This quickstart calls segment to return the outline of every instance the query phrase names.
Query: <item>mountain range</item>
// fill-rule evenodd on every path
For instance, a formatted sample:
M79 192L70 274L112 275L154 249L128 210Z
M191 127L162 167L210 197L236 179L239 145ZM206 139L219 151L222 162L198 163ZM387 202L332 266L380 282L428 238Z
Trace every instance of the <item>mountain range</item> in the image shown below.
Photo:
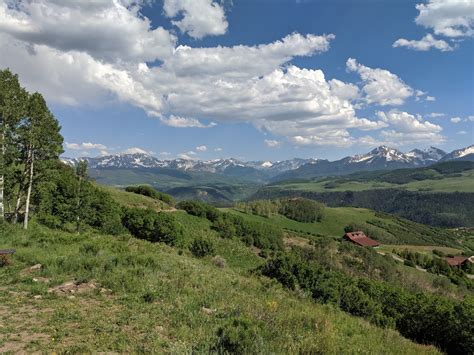
M439 161L458 160L469 160L474 161L474 145L447 153L437 147L430 147L423 150L417 149L404 153L394 148L383 146L378 147L365 154L350 156L334 161L323 159L305 159L297 158L280 161L250 161L246 162L231 158L208 160L197 160L183 159L161 160L153 156L141 153L131 154L120 154L98 157L62 158L64 163L74 166L82 159L88 162L89 169L137 169L144 170L152 168L170 169L191 172L200 172L220 174L255 181L276 181L290 179L300 179L330 175L341 175L361 171L422 167L430 165Z

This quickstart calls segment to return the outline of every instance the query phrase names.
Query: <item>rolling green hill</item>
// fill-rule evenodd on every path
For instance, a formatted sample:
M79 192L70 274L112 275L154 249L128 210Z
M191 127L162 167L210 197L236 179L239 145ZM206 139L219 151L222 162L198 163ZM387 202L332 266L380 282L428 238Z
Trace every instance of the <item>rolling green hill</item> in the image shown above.
M474 162L455 161L438 164L425 168L357 173L343 177L333 177L321 179L301 181L288 181L267 185L261 189L251 199L262 199L299 196L323 202L332 207L347 206L362 207L393 214L421 223L437 226L454 227L474 227L474 170Z
M414 191L451 192L474 192L474 162L469 162L456 161L452 162L441 163L425 168L391 170L391 171L362 172L340 177L331 177L319 179L281 182L268 185L265 189L273 190L321 192L342 191L361 191L377 189L388 189L393 188Z
M268 218L242 212L235 209L226 209L231 213L237 214L244 217L252 220L279 226L283 229L313 236L343 237L344 232L344 227L351 224L356 224L363 228L368 228L372 233L373 238L385 244L437 245L444 246L451 246L455 248L462 248L457 239L456 234L449 230L432 227L416 223L405 219L378 213L367 209L361 208L341 207L343 208L325 208L324 212L324 216L321 222L307 223L303 223L292 220L280 215L274 215Z
M0 351L27 352L164 352L176 353L207 352L227 340L234 324L242 324L238 334L259 353L339 353L363 350L373 353L435 354L437 350L432 347L415 344L403 338L395 331L376 327L359 318L352 317L328 305L318 305L303 297L285 290L275 282L243 273L231 265L219 268L211 258L198 259L162 244L154 244L124 236L117 238L98 235L80 235L57 232L35 225L28 233L16 228L3 227L0 248L15 247L17 251L11 266L0 268L0 308L2 315L2 327L0 333ZM39 263L43 266L37 269L28 268Z
M241 178L212 173L198 172L185 172L180 170L164 168L133 168L128 169L116 168L105 168L101 169L90 169L89 173L91 178L100 184L118 187L122 187L139 184L148 184L161 191L167 192L179 200L192 199L199 199L204 201L221 205L228 205L235 201L247 198L256 192L261 185Z

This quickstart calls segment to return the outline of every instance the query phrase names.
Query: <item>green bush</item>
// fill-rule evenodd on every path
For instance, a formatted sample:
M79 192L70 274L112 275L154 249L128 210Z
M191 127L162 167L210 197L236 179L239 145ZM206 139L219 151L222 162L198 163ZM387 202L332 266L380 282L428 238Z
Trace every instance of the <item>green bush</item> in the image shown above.
M210 205L200 201L188 200L190 201L182 201L177 204L177 208L185 211L189 214L199 217L208 219L211 221L215 221L221 214L218 209Z
M215 349L218 353L241 354L254 354L259 353L261 339L259 335L259 328L248 319L240 317L231 319L218 329L217 334L218 338L216 344Z
M281 200L279 213L287 217L287 218L295 220L299 222L308 223L319 222L323 219L324 205L315 201L310 200L301 198L294 198L296 199Z
M170 213L161 212L157 213L151 209L127 208L124 212L123 223L124 227L136 238L143 239L153 242L162 242L170 245L174 245L176 240L182 235L182 228L181 226Z
M68 226L74 225L77 230L81 229L84 226L90 226L105 234L119 234L124 231L121 223L122 211L120 207L112 198L109 194L100 190L93 184L86 180L80 181L71 167L65 165L60 162L51 162L49 167L45 170L43 179L39 182L34 191L33 201L37 218L39 222L51 228L57 228L64 229Z
M210 255L210 256L214 256L216 251L215 250L215 245L211 240L202 238L196 238L191 244L189 248L193 255L197 257L204 257Z
M376 325L394 327L404 336L417 342L427 344L434 344L448 353L456 354L461 353L469 353L474 347L474 297L468 296L462 300L457 300L429 294L409 292L384 282L348 276L321 266L316 263L317 255L305 252L281 254L267 262L260 270L263 275L276 279L288 288L294 289L298 287L311 293L315 300L325 303L333 303L349 313L363 317Z
M174 206L176 202L174 198L170 195L159 191L148 185L139 185L135 186L130 186L126 187L125 191L134 193L150 197L154 199L160 200L168 204L169 205Z

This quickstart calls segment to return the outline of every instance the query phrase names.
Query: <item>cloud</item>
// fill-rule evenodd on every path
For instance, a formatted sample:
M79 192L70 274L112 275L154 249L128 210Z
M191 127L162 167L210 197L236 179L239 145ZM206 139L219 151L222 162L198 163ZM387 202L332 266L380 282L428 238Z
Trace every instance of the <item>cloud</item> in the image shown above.
M172 115L168 118L161 118L160 121L165 125L177 128L210 128L216 126L216 123L212 122L207 125L203 124L199 120L192 118L179 117L177 116Z
M132 147L123 151L124 154L143 154L152 155L151 152L147 151L144 149L137 147Z
M471 115L467 117L466 120L467 121L474 122L474 115Z
M393 43L393 47L404 47L419 51L426 51L433 48L443 51L450 51L456 48L457 44L452 43L462 39L474 36L474 2L470 0L429 0L425 3L416 4L416 9L420 12L415 20L416 24L420 25L432 31L437 35L451 40L451 44L446 41L442 39L436 39L432 34L428 33L420 40L409 40L401 38Z
M431 34L427 34L420 40L409 40L402 38L395 41L392 46L395 48L398 47L404 47L418 51L427 51L433 48L444 52L447 51L451 51L455 48L451 47L448 42L439 39L435 39Z
M377 111L377 117L388 125L388 129L380 131L380 138L389 144L397 146L410 144L429 143L441 143L445 141L445 137L441 135L442 127L425 120L420 116L416 116L406 112L395 110L391 110L388 112Z
M423 101L421 100L428 101L436 101L436 98L432 96L427 95L428 93L421 90L415 90L415 101Z
M226 33L228 26L223 7L218 3L212 0L164 0L164 13L168 18L175 18L181 14L181 20L175 20L171 23L176 26L183 32L194 38L199 39L209 35L221 35Z
M98 143L85 142L81 143L72 143L66 142L65 145L67 149L72 150L104 150L104 152L107 148L105 145Z
M434 112L429 114L428 113L427 117L432 118L438 118L446 116L446 114L444 113L440 113Z
M13 1L14 6L8 6L10 1L0 0L0 31L30 45L46 46L64 52L76 51L86 53L96 59L109 61L126 60L151 61L164 58L172 54L175 45L176 39L170 32L161 27L152 29L150 20L140 13L140 2L127 0L120 0L112 1L102 0L90 2L74 1L49 1L45 0L23 1Z
M195 149L200 152L206 152L207 150L207 146L203 145L199 145L201 146L197 146Z
M180 159L189 160L194 160L196 159L195 154L196 156L196 152L192 151L189 151L189 152L178 154L178 158Z
M141 12L142 1L120 0L96 0L89 8L81 3L37 0L12 8L6 7L5 0L0 0L1 10L8 20L0 25L0 67L11 67L30 91L42 91L48 101L69 105L101 105L121 101L143 109L149 116L156 117L164 124L173 127L209 128L223 122L244 122L298 144L309 141L330 145L336 143L359 144L352 137L356 131L372 131L386 128L388 123L358 116L356 111L361 104L398 105L414 94L413 90L395 75L386 70L369 68L350 59L347 66L360 74L363 83L362 87L333 78L327 78L321 69L304 69L292 64L293 58L311 56L327 51L335 37L331 34L320 35L292 33L270 43L196 48L179 44L171 31L153 27L151 23ZM202 25L193 15L195 6L211 13L221 7L216 1L165 1L165 13L181 26L190 36L211 35L221 31ZM111 30L117 38L107 39ZM71 18L83 21L77 24ZM210 120L207 125L201 119ZM62 14L70 19L60 18ZM69 29L64 23L71 23Z
M223 148L219 147L218 147L214 149L215 152L219 152L223 151Z
M463 130L459 131L458 130L457 134L464 135L468 134L468 132Z
M415 20L417 24L433 30L435 34L453 38L466 37L474 36L474 2L469 0L430 0L426 3L417 4L416 7L419 13Z
M450 120L451 122L456 124L462 121L463 120L459 117L452 117Z
M270 148L274 148L279 147L282 143L281 141L275 140L271 140L265 139L264 142L266 146Z
M375 68L375 69L359 64L354 58L349 58L346 63L347 70L359 74L364 83L362 90L364 94L364 100L369 104L375 103L383 106L390 105L400 105L404 103L406 99L414 94L413 89L407 85L396 75L387 70Z

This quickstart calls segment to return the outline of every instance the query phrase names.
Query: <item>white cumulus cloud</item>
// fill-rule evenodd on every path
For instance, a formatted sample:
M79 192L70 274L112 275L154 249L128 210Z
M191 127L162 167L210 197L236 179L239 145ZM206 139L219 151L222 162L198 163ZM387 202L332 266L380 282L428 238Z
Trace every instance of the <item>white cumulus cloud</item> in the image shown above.
M277 140L273 140L265 139L264 142L267 147L274 148L279 147L282 143L282 142Z
M107 150L107 148L105 145L98 143L87 142L79 143L72 143L66 142L65 145L66 148L72 150Z
M212 122L206 125L202 123L198 120L193 118L188 118L171 115L170 117L166 118L161 118L160 121L165 125L177 128L208 128L216 126L216 123Z
M447 51L452 51L454 48L447 42L443 40L439 39L435 39L431 34L427 34L420 40L409 40L402 38L395 41L392 46L396 48L397 47L407 47L407 48L419 51L427 51L432 48L437 49L444 52Z
M207 150L207 146L205 145L199 145L201 146L197 146L195 149L200 152L206 152Z
M474 2L471 0L428 0L428 2L415 5L418 11L419 9L419 14L415 20L416 23L425 27L433 30L435 34L450 37L457 38L461 37L474 36Z
M183 33L187 33L191 37L199 39L209 35L221 35L227 32L228 24L225 15L224 9L218 2L211 0L164 0L164 12L167 17L174 18L181 15L181 20L173 20L172 23L180 29Z
M441 143L445 141L445 137L441 133L442 127L425 120L420 116L416 116L404 111L392 110L388 112L377 111L377 116L388 125L387 129L381 131L381 138L390 145L401 146L401 145L427 143Z
M414 92L412 88L406 84L396 75L387 70L376 68L371 68L357 62L356 59L350 58L346 61L346 66L349 71L356 72L359 74L364 83L362 90L364 94L364 98L369 104L376 103L383 106L388 105L400 105L404 103L406 99L414 94Z

